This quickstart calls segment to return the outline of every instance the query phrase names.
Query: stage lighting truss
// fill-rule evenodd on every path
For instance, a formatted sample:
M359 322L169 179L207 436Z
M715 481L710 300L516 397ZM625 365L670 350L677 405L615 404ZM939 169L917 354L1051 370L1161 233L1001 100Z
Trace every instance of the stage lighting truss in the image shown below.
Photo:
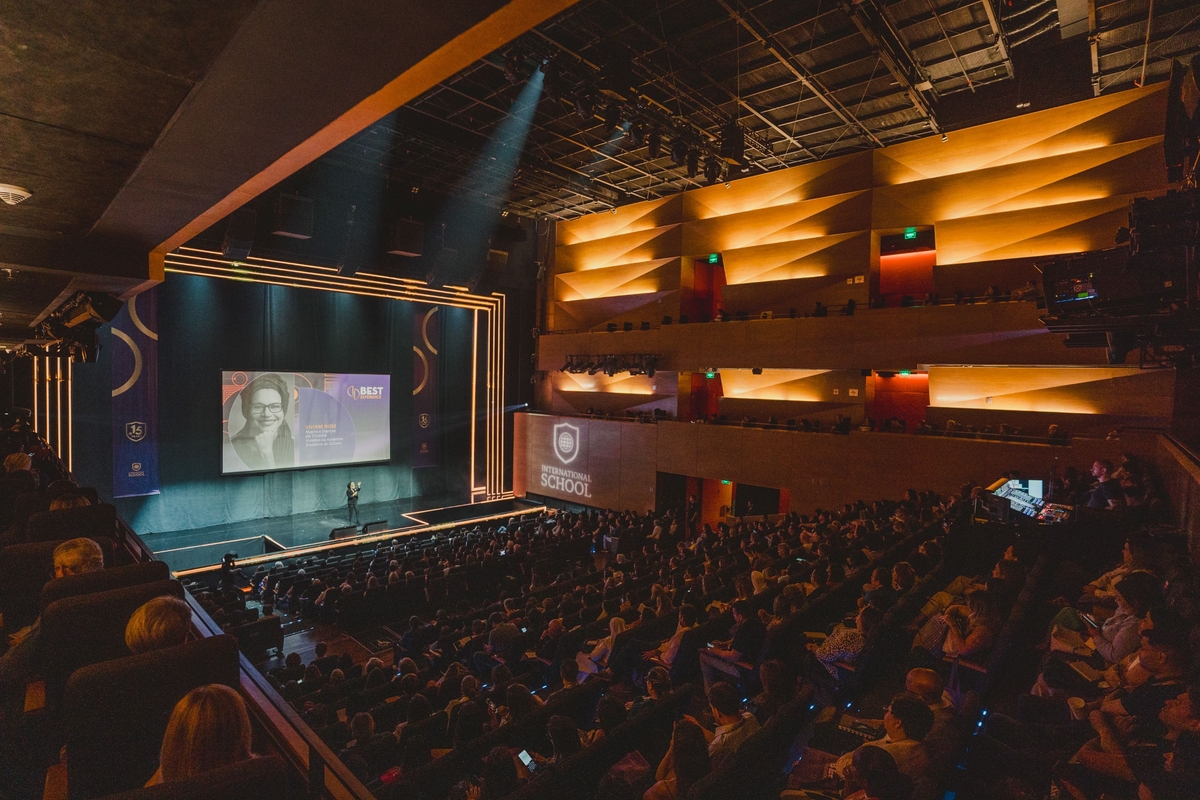
M656 354L605 354L591 355L578 354L566 356L566 361L560 371L571 374L580 374L585 373L592 376L602 372L610 378L622 373L627 373L632 376L645 375L652 378L656 375L658 363L660 356Z

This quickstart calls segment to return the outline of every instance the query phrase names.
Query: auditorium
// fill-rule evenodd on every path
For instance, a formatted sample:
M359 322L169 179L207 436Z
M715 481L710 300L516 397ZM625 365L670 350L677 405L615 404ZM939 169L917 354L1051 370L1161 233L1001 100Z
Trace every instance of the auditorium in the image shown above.
M1200 6L1193 0L480 0L451 3L288 0L23 0L0 16L0 800L1198 800L1200 792L1200 378Z

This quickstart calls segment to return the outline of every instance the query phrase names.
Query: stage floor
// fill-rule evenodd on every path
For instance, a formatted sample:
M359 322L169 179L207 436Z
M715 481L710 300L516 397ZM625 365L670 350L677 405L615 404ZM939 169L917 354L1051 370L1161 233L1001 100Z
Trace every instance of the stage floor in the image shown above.
M145 534L142 538L151 549L175 571L219 563L226 552L236 552L239 558L261 555L269 550L283 550L329 542L330 530L348 525L346 507L281 517L267 518L179 531ZM359 518L364 523L386 520L389 528L417 528L462 517L460 513L444 518L450 507L468 503L470 499L458 493L397 500L383 503L359 504Z

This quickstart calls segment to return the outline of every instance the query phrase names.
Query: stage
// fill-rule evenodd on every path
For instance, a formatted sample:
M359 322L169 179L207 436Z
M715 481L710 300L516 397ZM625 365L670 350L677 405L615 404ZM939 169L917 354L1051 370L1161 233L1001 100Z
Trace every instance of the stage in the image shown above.
M347 508L340 508L281 517L266 518L188 530L147 534L142 537L147 546L174 571L190 570L218 564L226 552L236 553L239 561L272 554L353 542L359 537L352 536L332 541L329 536L333 529L347 526ZM386 521L383 537L401 536L441 525L521 512L537 505L512 499L466 505L461 495L439 495L359 505L359 518L363 524Z

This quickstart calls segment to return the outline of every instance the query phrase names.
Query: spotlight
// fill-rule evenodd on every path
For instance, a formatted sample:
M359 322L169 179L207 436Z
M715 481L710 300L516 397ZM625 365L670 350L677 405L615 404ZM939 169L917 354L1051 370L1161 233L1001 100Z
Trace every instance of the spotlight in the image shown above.
M543 81L543 90L547 97L557 104L560 101L562 96L562 88L560 75L557 63L552 59L546 59L541 66L540 69L544 76Z
M647 137L648 157L652 160L657 159L661 153L661 133L656 129L652 129Z
M522 74L521 65L515 55L510 53L503 57L503 72L505 77L510 84L515 85L521 83L524 78Z
M744 150L744 132L736 120L732 120L722 129L719 149L720 157L730 164L743 164L745 159Z
M699 170L699 162L700 154L698 150L694 149L688 149L686 157L686 167L688 178L695 178Z
M710 185L715 184L720 177L721 166L718 160L710 157L709 159L706 159L704 166L704 175L706 182Z
M605 107L603 111L604 130L607 135L620 124L620 105L614 101L610 101Z
M562 372L569 372L571 368L574 364L574 356L568 356L567 360L563 366L560 370Z
M607 376L614 377L618 370L617 357L614 355L608 355L604 357L604 371Z
M644 132L640 123L636 122L632 122L624 134L628 140L629 149L634 150L638 149L644 144Z
M574 101L575 110L581 121L586 124L591 122L595 113L593 96L588 88L582 88L576 95Z
M655 377L657 364L657 356L653 355L646 355L643 360L643 368L648 377L652 378Z
M586 368L586 372L589 376L593 376L599 372L603 365L602 362L591 361L587 364Z
M671 160L674 165L678 167L683 167L687 161L688 151L687 145L680 139L676 138L671 144L670 153Z
M947 133L943 132L941 135L941 140L942 142L946 142L948 141L948 137Z

